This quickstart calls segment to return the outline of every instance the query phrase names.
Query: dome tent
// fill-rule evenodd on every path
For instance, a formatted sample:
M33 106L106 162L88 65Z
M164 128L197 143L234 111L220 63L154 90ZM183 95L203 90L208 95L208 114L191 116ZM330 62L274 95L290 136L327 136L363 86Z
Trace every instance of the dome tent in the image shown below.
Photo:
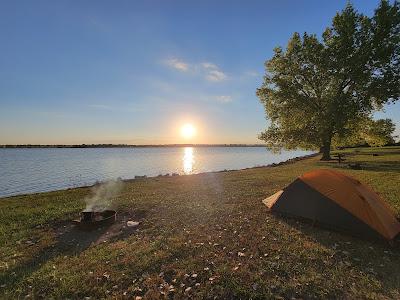
M333 170L320 169L305 173L285 188L266 199L262 201L271 211L293 216L309 219L323 225L358 236L370 238L383 237L389 240L393 239L400 231L400 224L395 217L389 206L370 188L351 177Z

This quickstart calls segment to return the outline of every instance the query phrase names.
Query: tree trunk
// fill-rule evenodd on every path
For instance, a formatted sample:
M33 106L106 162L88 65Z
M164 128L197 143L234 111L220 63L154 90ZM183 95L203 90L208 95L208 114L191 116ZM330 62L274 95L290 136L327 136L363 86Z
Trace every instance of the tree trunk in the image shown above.
M324 142L322 147L320 149L320 153L322 153L322 157L321 159L322 161L326 161L331 160L330 152L331 150L331 141L329 138L329 141Z

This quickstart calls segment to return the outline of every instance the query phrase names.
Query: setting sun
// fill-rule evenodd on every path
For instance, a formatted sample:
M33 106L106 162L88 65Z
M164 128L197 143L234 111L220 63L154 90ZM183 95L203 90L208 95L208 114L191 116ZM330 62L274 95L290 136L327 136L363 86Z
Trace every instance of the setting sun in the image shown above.
M181 127L181 134L183 138L189 139L195 136L196 132L196 128L191 124L186 124Z

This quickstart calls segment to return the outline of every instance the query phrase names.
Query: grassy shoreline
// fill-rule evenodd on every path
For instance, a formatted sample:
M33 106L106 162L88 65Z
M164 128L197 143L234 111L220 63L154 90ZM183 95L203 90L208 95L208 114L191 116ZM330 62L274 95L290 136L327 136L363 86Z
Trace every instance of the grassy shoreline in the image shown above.
M268 213L261 200L282 188L304 172L316 168L337 168L371 186L389 203L399 218L400 214L400 146L379 149L373 148L343 150L348 154L348 162L361 162L364 170L352 170L333 162L321 162L315 157L273 167L260 167L235 171L208 173L185 176L154 177L145 179L126 181L123 189L113 200L118 212L118 222L111 227L88 234L76 231L70 223L84 206L82 199L91 193L88 187L0 199L0 298L31 298L106 298L131 299L136 297L161 298L280 298L400 298L400 275L396 267L400 264L400 249L397 240L394 246L354 238L314 227L291 219L281 218ZM130 229L124 226L127 220L141 220L139 229Z
M265 165L258 165L253 167L249 167L241 169L228 169L216 171L209 171L193 174L191 175L198 175L205 174L226 172L239 171L257 168L274 167L293 163L305 159L306 159L320 155L317 153L312 153L314 154L309 154L301 156L288 159L277 163L273 163ZM102 182L97 183L84 185L65 188L49 191L38 192L5 196L0 196L0 202L4 199L11 199L17 197L21 197L28 196L30 197L46 193L59 192L67 192L71 190L78 189L82 189L92 188ZM176 173L168 173L164 174L160 174L155 176L149 176L145 175L141 176L135 176L135 178L123 179L122 182L128 183L135 180L139 180L155 178L174 176L189 176L185 175Z

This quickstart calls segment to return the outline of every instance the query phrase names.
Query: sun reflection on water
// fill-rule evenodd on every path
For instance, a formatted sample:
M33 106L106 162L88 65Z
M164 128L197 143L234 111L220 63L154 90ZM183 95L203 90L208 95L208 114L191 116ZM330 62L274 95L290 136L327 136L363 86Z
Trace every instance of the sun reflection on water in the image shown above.
M193 170L194 161L193 148L194 147L185 147L184 149L183 164L183 168L184 174L189 175L187 174L192 174Z

